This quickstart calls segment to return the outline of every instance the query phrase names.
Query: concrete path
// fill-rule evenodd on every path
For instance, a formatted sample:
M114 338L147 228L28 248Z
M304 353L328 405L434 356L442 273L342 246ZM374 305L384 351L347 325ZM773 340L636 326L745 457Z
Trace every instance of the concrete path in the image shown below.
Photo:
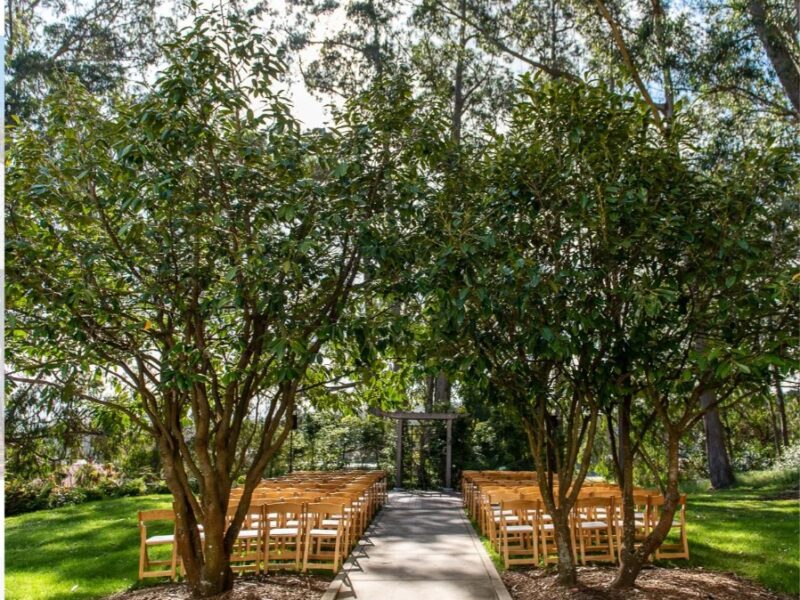
M336 598L366 600L511 600L493 564L462 510L460 497L456 495L427 492L390 492L388 501L347 563L342 574L343 583Z

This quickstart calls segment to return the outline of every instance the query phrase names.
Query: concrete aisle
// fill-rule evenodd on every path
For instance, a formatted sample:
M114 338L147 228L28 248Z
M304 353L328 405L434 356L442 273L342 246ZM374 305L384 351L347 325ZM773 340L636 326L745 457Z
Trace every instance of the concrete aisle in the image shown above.
M428 492L391 492L387 504L375 520L345 566L343 584L336 597L340 599L379 600L511 600L486 552L463 512L459 496Z

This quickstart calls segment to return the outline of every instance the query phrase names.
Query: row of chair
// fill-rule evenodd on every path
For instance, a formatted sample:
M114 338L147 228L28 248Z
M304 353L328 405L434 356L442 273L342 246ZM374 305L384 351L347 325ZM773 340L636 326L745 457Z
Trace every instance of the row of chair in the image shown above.
M480 529L503 556L505 565L550 563L558 561L554 526L542 500L539 488L535 483L535 473L526 472L508 477L506 471L488 475L484 472L466 472L461 485L465 507ZM575 560L583 564L589 561L617 561L622 546L623 508L621 493L617 486L600 483L587 483L581 491L578 499L569 516L569 527ZM665 500L661 494L652 490L636 489L634 493L634 511L635 543L640 544L659 521ZM655 559L689 558L688 542L686 531L686 496L682 495L671 528L678 530L678 542L663 544L655 553Z
M231 566L236 571L266 572L271 568L299 570L316 569L330 569L336 572L386 498L386 477L383 471L337 471L325 473L295 473L290 476L261 482L253 493L231 556ZM168 576L174 579L180 573L181 565L177 550L174 512L170 510L139 511L140 547L139 578ZM173 529L171 534L148 535L148 524L154 521L171 521ZM239 507L242 489L234 489L230 497L227 515L229 523ZM149 548L169 545L171 552L168 558L151 558ZM198 527L203 537L202 522Z

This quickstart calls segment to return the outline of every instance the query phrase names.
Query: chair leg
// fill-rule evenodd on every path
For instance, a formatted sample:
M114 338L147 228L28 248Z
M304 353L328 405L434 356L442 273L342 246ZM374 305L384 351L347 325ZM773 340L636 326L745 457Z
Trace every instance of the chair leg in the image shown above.
M140 545L139 575L139 580L144 579L144 574L146 566L147 560L147 553L146 546L143 541Z
M308 568L309 550L310 546L312 542L310 531L309 531L306 536L304 552L303 557L303 564L302 571L306 573Z

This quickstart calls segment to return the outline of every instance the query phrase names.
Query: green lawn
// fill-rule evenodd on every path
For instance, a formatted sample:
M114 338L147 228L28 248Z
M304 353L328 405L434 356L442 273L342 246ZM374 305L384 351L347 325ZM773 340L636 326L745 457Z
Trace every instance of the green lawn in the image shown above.
M102 597L130 587L136 580L138 564L138 532L136 526L136 510L170 506L170 497L161 495L109 500L6 518L6 599L14 600L92 599ZM759 582L774 590L800 595L800 502L796 499L764 499L787 487L785 482L764 481L751 476L745 477L737 488L722 492L691 491L689 498L688 515L691 565L719 571L730 571ZM686 565L686 561L675 561L676 566Z
M734 572L738 575L759 582L769 588L796 596L800 595L800 504L796 490L793 499L771 499L786 491L786 480L771 481L767 475L749 474L740 476L741 483L732 489L718 492L690 492L688 498L687 515L690 550L690 564L712 570ZM675 561L676 566L686 561Z
M140 509L165 508L171 506L171 499L167 494L92 502L53 510L35 512L7 518L5 522L5 597L10 600L94 599L129 588L137 579L139 538L135 513Z

